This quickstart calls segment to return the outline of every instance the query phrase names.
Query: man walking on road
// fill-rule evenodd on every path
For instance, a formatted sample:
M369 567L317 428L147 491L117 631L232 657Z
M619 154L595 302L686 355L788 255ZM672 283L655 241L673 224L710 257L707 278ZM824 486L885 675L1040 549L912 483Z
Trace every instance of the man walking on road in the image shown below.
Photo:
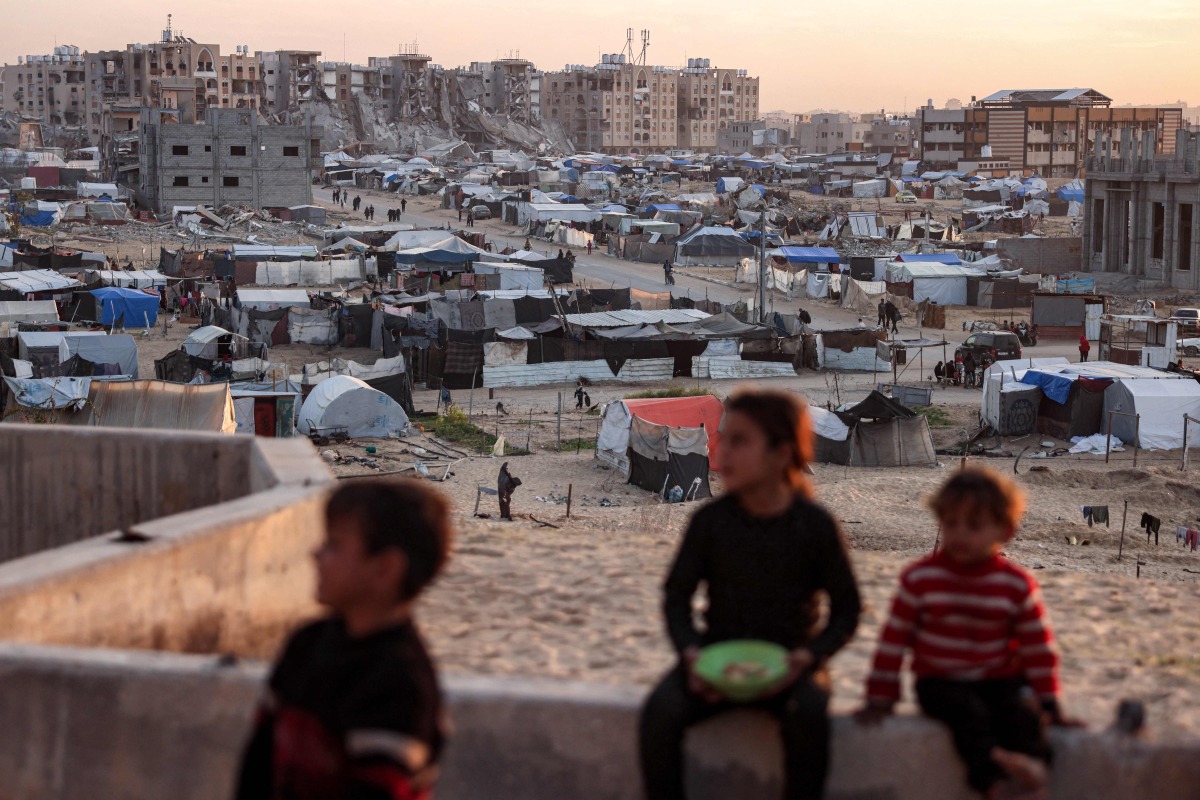
M401 201L401 215L405 212L407 204L407 202L406 198L402 198Z
M885 301L881 299L878 305L878 317L877 326L882 328L887 320L887 315Z
M361 203L361 196L356 195L352 202L352 208L355 213L359 210Z
M663 262L664 278L664 282L668 285L674 285L675 282L673 277L671 261L668 259Z

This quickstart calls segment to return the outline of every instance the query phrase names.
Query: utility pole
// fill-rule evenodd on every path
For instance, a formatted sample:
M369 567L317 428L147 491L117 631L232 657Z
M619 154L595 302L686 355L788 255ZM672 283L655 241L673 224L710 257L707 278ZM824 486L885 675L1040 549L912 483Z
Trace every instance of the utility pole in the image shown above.
M766 323L766 293L767 289L766 272L766 216L764 203L764 207L760 214L759 226L760 238L759 269L759 287L758 310L757 318L759 323Z

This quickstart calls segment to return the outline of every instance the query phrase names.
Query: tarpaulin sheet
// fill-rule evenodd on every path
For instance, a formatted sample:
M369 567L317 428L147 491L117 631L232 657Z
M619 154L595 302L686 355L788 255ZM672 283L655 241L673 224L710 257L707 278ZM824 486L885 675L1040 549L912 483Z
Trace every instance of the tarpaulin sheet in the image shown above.
M101 288L90 292L101 309L100 322L105 325L121 324L127 328L152 328L156 323L160 297L137 290L117 287Z
M1140 415L1140 421L1115 414L1112 418L1112 434L1126 442L1133 442L1136 428L1137 446L1146 449L1175 449L1183 447L1184 415L1200 419L1200 384L1188 377L1181 379L1161 378L1142 378L1121 380L1113 383L1104 393L1104 413L1117 412ZM1193 426L1188 447L1200 446L1200 437Z
M232 401L228 384L180 384L148 380L125 382L93 381L90 392L93 414L89 424L107 427L147 428L206 431L233 434L236 430Z
M330 317L328 311L298 308L292 307L288 313L288 336L293 344L300 343L307 344L330 345L336 344L339 337L338 326L336 320Z
M322 381L314 388L302 405L299 415L298 431L306 435L316 428L345 428L348 435L354 438L381 438L408 428L408 418L400 404L383 392L373 389L360 379L342 375Z
M5 376L4 380L16 404L22 408L45 410L60 409L79 410L85 406L92 380L88 378L59 377L35 379L14 378Z
M121 374L135 379L139 378L138 352L136 343L132 335L126 334L100 335L66 333L59 343L59 361L64 361L76 355L95 364L115 364L119 366Z

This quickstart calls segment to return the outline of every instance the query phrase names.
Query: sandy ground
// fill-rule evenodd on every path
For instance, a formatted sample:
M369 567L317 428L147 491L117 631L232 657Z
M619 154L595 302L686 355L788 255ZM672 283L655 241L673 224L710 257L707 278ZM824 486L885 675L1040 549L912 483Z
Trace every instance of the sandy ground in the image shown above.
M660 504L593 460L591 452L555 454L553 426L542 426L534 439L534 455L507 458L511 471L525 482L515 495L516 522L498 521L494 497L485 496L480 509L493 519L472 518L478 485L493 486L500 460L481 456L455 462L441 488L452 499L459 518L453 565L427 598L420 615L440 664L446 672L529 675L648 686L672 662L660 615L660 585L692 508ZM1179 547L1166 527L1198 518L1200 489L1167 458L1106 466L1100 456L1048 462L1049 471L1030 473L1022 461L1019 480L1030 496L1030 512L1008 555L1034 572L1042 583L1062 647L1066 706L1094 726L1107 726L1120 698L1146 701L1156 736L1200 735L1200 710L1192 698L1200 687L1199 622L1194 611L1200 572L1200 555ZM921 502L959 462L943 456L939 467L885 470L817 466L818 497L838 515L849 542L867 606L857 638L834 661L837 710L849 710L860 702L869 659L901 565L930 551L938 531ZM428 440L381 444L377 458L383 470L407 468L413 457L402 452ZM1110 505L1112 528L1087 528L1077 507L1083 504ZM1165 521L1159 545L1148 542L1136 523L1146 509ZM1120 560L1123 501L1130 500L1128 523ZM1013 459L987 459L988 465L1011 473ZM369 472L360 465L336 465L339 475ZM572 496L571 518L565 516L568 489ZM343 455L357 449L340 445Z

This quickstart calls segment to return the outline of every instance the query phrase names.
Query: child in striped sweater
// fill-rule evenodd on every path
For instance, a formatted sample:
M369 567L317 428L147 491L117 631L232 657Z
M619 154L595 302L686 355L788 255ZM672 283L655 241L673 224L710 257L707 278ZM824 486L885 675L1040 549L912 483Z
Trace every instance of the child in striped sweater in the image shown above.
M1066 724L1058 707L1058 659L1036 579L1000 554L1003 546L1012 538L1024 509L1024 496L1013 482L987 469L965 469L953 476L929 502L941 525L941 550L906 567L879 642L867 686L868 705L857 715L862 722L873 723L890 714L901 693L900 673L906 652L911 651L918 701L925 714L949 726L958 752L967 765L969 784L987 798L1043 798L1050 754L1043 723Z

